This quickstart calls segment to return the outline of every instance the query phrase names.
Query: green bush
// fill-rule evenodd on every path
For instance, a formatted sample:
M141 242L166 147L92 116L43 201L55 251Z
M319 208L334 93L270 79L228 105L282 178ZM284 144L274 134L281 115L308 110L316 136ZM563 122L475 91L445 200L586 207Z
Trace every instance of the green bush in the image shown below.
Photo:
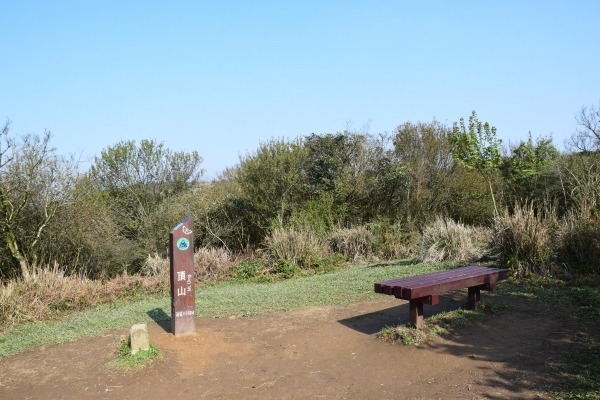
M346 265L345 258L343 255L334 253L324 258L319 259L314 262L313 268L316 273L325 273L333 271L342 268Z
M307 202L300 210L293 213L290 220L291 225L304 230L310 230L320 236L325 236L334 228L333 205L333 196L327 193L325 193L315 199Z
M236 271L236 276L238 280L245 280L250 279L255 277L259 274L262 269L262 265L256 261L246 261L239 264L235 267Z
M259 148L253 152L240 157L240 165L230 172L230 178L235 180L241 197L247 204L244 211L248 214L243 217L249 222L245 229L249 229L254 234L249 238L251 245L259 245L269 233L269 228L274 220L278 220L280 226L288 219L293 208L304 201L304 196L302 192L303 166L306 154L301 140L288 141L284 139L273 139L267 142L260 143Z
M288 279L294 276L300 272L301 268L296 264L292 264L289 260L285 259L279 259L276 265L274 266L273 271L276 274L286 279Z

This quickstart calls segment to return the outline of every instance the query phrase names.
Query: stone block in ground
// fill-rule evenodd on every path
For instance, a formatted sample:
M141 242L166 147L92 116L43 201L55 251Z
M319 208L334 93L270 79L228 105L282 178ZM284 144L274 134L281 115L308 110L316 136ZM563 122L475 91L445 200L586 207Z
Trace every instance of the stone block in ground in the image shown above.
M150 349L149 336L147 326L146 324L136 324L131 327L130 332L130 338L131 354L133 355L140 351L140 350L147 351Z

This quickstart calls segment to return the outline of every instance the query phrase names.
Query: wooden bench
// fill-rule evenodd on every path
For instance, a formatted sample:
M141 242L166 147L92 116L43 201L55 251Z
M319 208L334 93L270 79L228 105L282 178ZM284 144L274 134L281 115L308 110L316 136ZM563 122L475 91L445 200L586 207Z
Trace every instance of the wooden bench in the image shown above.
M396 279L375 283L375 292L394 296L409 301L409 307L410 323L414 326L418 326L423 320L423 304L434 305L439 304L439 294L468 287L468 308L474 310L479 309L480 295L480 290L493 291L497 281L508 278L509 270L474 266L468 266L450 270L422 275Z

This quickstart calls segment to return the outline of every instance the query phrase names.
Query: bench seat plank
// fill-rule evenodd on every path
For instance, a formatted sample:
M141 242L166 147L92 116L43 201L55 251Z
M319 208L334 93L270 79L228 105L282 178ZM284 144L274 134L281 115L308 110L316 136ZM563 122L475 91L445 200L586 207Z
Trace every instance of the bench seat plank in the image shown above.
M404 297L398 289L402 290L429 286L442 285L448 282L468 279L489 274L489 271L473 270L462 271L445 275L438 275L429 277L425 276L421 279L411 280L396 282L388 287L395 289L388 291L398 297ZM389 286L385 285L384 288ZM414 296L410 297L414 299Z
M444 292L458 289L468 287L467 279L476 282L472 285L477 285L496 281L507 278L508 274L507 270L474 266L469 266L451 270L438 272L430 274L402 278L376 283L374 288L376 293L382 293L395 296L395 297L408 299L425 296L431 294L439 294ZM431 288L441 284L440 291L436 292L427 293L427 287ZM482 277L489 277L489 280L479 280ZM448 286L448 282L457 282L456 284ZM412 294L412 289L418 289L416 294ZM407 293L403 293L406 289Z
M377 283L375 283L375 293L395 294L391 292L385 292L390 288L408 286L421 282L427 282L434 281L448 277L454 277L467 274L470 272L479 270L483 267L470 266L461 268L452 270L438 272L424 275L404 277Z
M409 283L415 281L427 279L436 279L439 277L461 274L469 272L467 271L479 270L483 267L471 266L442 271L423 275L409 276L401 278L397 278L377 283L374 285L387 284L393 284L400 281Z
M498 271L476 276L467 277L455 280L448 280L444 282L440 282L419 286L404 288L402 288L402 298L405 299L419 298L428 295L439 294L467 287L477 286L489 283L494 283L499 280L508 278L508 271Z
M506 272L506 270L501 270L490 268L484 268L486 269L472 270L466 272L468 273L459 273L451 275L432 277L432 279L426 279L417 281L405 282L400 282L395 285L408 288L417 288L421 287L434 285L439 284L444 284L450 281L457 281L484 276L490 276L490 279L494 279L497 273L502 272Z

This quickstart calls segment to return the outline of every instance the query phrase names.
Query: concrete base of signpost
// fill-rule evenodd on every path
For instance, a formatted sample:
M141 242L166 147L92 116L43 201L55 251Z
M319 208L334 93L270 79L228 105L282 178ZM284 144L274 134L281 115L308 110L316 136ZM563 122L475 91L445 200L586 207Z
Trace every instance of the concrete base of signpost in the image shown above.
M130 332L130 338L131 354L134 355L140 350L147 351L150 349L149 336L148 330L146 324L136 324L131 327Z

